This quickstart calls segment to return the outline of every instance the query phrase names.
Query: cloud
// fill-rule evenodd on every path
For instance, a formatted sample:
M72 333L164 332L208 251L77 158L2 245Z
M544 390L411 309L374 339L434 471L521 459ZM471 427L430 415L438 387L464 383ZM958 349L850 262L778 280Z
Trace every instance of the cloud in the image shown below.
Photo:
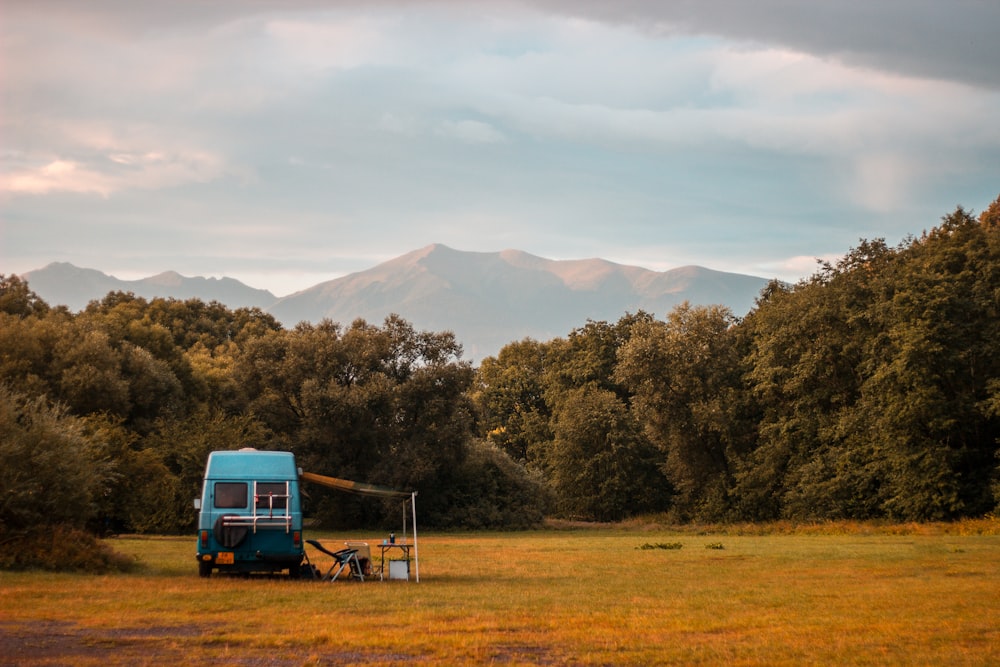
M389 15L421 13L463 15L467 24L470 17L489 17L497 25L512 15L522 22L525 16L542 13L630 27L658 38L680 35L714 35L728 40L775 46L861 66L922 78L955 80L995 89L1000 88L1000 45L994 33L1000 22L1000 4L986 0L814 0L806 3L783 0L711 0L663 2L652 0L621 0L611 3L595 0L487 0L472 7L444 0L373 0L364 4L371 11ZM311 32L300 18L357 11L357 3L341 0L218 0L209 4L198 0L179 0L169 3L136 3L125 0L91 0L84 5L74 0L9 0L4 12L12 16L45 15L107 38L127 38L156 26L165 33L198 30L260 16L287 17L290 26L298 22L307 38L302 45L304 51L321 47L322 28ZM450 34L449 42L463 41L463 34Z
M810 2L789 2L785 0L700 0L696 2L657 2L650 0L622 0L611 4L594 0L536 0L536 4L554 12L629 25L656 35L705 34L757 44L774 45L850 64L914 77L953 80L993 89L1000 89L1000 42L995 37L995 29L1000 23L1000 4L981 0L879 0L814 0Z
M367 17L349 17L329 16L326 20L320 21L280 18L265 21L264 32L269 43L268 56L281 60L279 69L322 71L328 68L349 68L371 64L379 59L380 55L390 50L391 46L386 40L387 33L378 22Z
M377 123L377 128L391 134L406 136L414 136L419 130L419 123L414 116L408 114L402 115L390 112L383 112L380 117Z
M489 123L473 120L463 120L459 121L444 121L438 125L436 133L442 136L454 138L466 144L494 144L506 142L506 137Z
M993 199L1000 160L1000 89L994 85L996 40L976 41L984 25L995 25L993 4L828 0L795 4L785 0L617 3L497 0L474 4L439 1L220 0L137 3L120 0L6 2L0 30L3 218L10 234L4 253L35 257L48 251L58 221L70 220L117 234L124 256L148 257L151 236L167 267L198 274L197 260L218 272L238 255L321 274L347 257L390 257L438 240L471 251L515 247L550 256L627 256L648 264L725 261L734 266L780 266L782 258L843 251L860 236L890 236L932 223L958 201L975 208Z
M118 142L114 147L76 144L67 148L67 152L85 157L75 159L67 157L43 157L39 155L22 155L19 166L7 170L0 177L0 191L12 195L41 195L58 192L93 194L106 198L120 191L134 189L156 190L191 183L205 183L221 177L228 172L221 156L197 149L186 150L175 148L149 149Z
M965 171L974 172L987 166L1000 143L1000 134L991 119L996 112L998 94L949 82L912 79L893 74L861 69L798 52L676 38L660 42L655 53L612 55L598 63L583 44L568 46L559 59L574 60L576 67L559 68L545 55L493 60L479 75L480 111L504 131L577 144L588 144L624 154L653 151L700 150L723 153L729 146L777 155L797 156L826 161L833 173L827 183L842 196L850 197L869 210L884 212L905 202L931 173L920 165L947 160L966 159ZM632 72L646 63L670 62L674 55L693 71L655 66L623 91L617 72ZM578 94L572 82L582 71L589 74L586 94ZM690 80L691 71L699 72L700 79ZM521 81L520 85L504 86L506 81ZM531 94L548 88L552 94Z
M801 278L809 277L815 274L820 268L822 262L835 263L849 251L846 247L843 253L839 254L828 253L821 256L811 256L803 255L795 256L776 261L763 262L750 268L750 272L758 274L773 275L790 282L795 282Z
M85 168L73 161L57 159L35 169L19 170L0 177L0 190L12 193L43 194L54 191L85 193L95 193L105 197L109 196L113 189L107 178L101 174Z

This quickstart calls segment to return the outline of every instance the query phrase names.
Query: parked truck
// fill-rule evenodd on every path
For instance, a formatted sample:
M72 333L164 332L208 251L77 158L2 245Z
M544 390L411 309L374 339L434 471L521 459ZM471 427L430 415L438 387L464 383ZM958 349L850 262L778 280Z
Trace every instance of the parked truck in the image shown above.
M194 501L199 512L197 556L200 576L209 577L213 570L228 573L275 573L287 570L293 578L303 573L305 555L302 534L302 516L299 487L300 471L291 452L243 450L233 451L215 451L210 454L207 462L201 498Z

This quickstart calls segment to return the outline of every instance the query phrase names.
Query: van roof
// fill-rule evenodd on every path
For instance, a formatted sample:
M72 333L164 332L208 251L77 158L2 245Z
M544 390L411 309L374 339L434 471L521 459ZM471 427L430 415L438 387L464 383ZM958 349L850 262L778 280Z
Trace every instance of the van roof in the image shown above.
M206 468L206 478L219 479L259 479L293 480L298 478L298 472L295 463L294 455L290 452L264 451L246 449L235 451L213 451L209 456Z

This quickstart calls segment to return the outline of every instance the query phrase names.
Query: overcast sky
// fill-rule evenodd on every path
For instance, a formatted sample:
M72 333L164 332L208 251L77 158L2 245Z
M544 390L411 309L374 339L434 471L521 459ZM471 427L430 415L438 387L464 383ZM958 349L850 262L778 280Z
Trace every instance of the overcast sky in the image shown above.
M131 280L171 269L190 276L230 276L282 296L436 242L469 251L522 250L556 260L595 257L662 270L688 264L795 281L814 272L816 258L840 258L862 238L884 238L893 245L934 225L959 204L978 213L1000 194L1000 6L996 0L695 0L684 1L598 0L345 2L310 0L177 0L147 4L128 0L0 0L0 273L21 273L61 260Z

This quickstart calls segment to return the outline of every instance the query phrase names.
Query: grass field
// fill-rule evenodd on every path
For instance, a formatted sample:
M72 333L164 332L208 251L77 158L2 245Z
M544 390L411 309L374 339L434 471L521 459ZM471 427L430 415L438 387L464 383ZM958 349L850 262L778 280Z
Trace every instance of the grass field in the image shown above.
M950 526L692 529L676 530L655 526L569 527L518 533L430 534L420 536L420 582L339 581L331 583L197 576L193 537L122 537L112 540L114 548L137 557L142 565L135 574L107 576L0 572L0 664L38 665L230 664L239 665L404 664L733 664L742 665L861 664L1000 665L1000 535L994 520L957 528ZM310 534L330 543L362 538L377 541L373 534Z

